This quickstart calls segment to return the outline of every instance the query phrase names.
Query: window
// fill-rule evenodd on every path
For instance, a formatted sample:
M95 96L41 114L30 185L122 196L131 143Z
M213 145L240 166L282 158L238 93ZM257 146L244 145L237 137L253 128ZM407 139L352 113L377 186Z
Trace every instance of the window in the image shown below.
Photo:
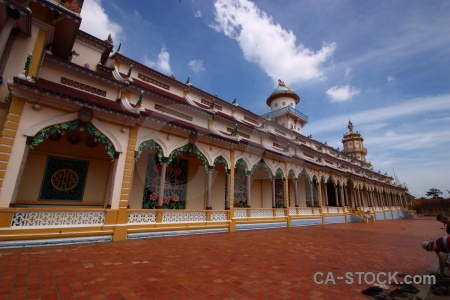
M285 106L286 106L286 102L283 102L282 105Z

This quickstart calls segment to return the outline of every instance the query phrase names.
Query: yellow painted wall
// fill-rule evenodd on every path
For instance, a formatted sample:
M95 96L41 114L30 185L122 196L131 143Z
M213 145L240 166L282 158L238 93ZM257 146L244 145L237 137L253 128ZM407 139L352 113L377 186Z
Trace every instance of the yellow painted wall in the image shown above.
M218 164L215 168L212 178L211 206L213 210L221 210L225 209L225 192L226 176L224 167L220 164Z
M206 171L200 160L196 158L188 158L188 179L187 188L186 205L186 209L205 209L205 203L206 197L205 193L206 189Z
M34 153L30 151L25 168L19 190L18 197L18 201L22 200L27 201L34 201L38 200L39 195L48 157L48 154L44 153ZM110 163L104 161L90 160L88 170L83 197L83 202L93 202L104 203L108 182L110 167Z
M251 204L250 202L251 208L262 208L263 203L262 202L262 181L259 179L253 179L252 177L251 184Z
M30 149L19 189L17 201L23 200L34 201L38 200L48 156L52 156L77 159L89 161L89 165L88 170L83 197L83 202L92 202L105 203L112 162L101 143L94 148L90 148L85 143L85 139L88 135L84 132L80 133L81 141L78 145L72 145L67 140L68 134L62 136L60 140L55 142L47 140L33 149Z

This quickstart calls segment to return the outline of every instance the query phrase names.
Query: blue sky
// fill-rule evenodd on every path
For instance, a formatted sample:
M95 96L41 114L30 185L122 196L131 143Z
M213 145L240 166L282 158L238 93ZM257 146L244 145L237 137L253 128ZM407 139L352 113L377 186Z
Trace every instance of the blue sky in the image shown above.
M265 101L281 79L302 97L296 109L309 116L309 122L303 129L303 134L342 150L341 138L347 130L349 116L355 127L362 135L368 152L367 159L377 171L398 177L401 183L406 183L412 196L421 197L431 188L439 188L448 198L450 187L450 56L450 1L427 1L409 0L387 1L333 1L263 0L250 2L246 0L155 0L151 1L131 0L84 0L81 29L103 40L111 33L116 48L122 42L121 53L183 82L189 77L194 86L230 102L236 97L239 104L260 115L269 111Z

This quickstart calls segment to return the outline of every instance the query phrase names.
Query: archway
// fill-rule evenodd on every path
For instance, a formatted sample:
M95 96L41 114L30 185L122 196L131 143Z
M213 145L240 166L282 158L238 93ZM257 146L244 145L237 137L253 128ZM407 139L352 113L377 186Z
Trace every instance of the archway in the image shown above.
M272 208L272 186L271 182L272 176L271 170L263 160L261 160L252 167L251 184L251 204L252 208Z
M111 183L114 161L118 154L110 140L90 122L86 123L77 119L68 122L56 124L43 128L33 136L29 136L27 140L28 150L22 175L18 180L19 185L16 204L27 202L29 204L77 205L81 203L86 206L104 206L109 196L109 187Z

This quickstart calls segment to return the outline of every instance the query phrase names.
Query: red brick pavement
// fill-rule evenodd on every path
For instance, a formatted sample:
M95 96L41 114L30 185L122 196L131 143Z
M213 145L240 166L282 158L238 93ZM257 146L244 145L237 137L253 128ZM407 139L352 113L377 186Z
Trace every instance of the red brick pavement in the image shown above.
M11 249L0 249L0 299L368 299L360 292L370 285L356 283L358 277L354 272L396 272L414 275L424 274L436 255L425 251L419 246L423 240L433 239L446 234L441 225L432 218L384 221L367 224L339 224L236 232L148 239L119 242ZM315 272L332 273L334 278L353 271L355 281L352 285L336 279L336 284L314 284Z

